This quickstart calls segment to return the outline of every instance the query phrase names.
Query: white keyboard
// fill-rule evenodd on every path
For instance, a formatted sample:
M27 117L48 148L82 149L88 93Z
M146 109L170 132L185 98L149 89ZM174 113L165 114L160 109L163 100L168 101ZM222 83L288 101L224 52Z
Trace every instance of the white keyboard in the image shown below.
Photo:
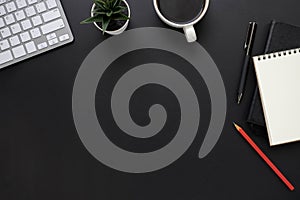
M0 0L0 69L18 62L66 44L72 42L74 39L61 4L59 0Z

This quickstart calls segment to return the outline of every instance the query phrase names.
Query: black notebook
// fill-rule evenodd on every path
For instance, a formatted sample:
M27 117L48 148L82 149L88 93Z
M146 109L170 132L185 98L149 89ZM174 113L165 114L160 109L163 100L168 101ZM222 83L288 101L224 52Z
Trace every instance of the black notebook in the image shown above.
M268 37L265 48L265 54L280 51L291 49L298 48L300 47L300 27L284 23L273 21L272 20L270 27ZM260 97L259 92L257 86L254 93L254 94L247 121L251 124L258 125L264 127L266 126Z

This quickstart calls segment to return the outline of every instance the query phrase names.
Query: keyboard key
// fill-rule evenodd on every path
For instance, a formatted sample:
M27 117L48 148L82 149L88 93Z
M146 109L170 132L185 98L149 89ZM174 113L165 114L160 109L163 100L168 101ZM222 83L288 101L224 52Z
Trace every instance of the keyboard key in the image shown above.
M12 12L16 10L16 6L14 2L15 1L10 1L12 2L7 3L5 6L8 12Z
M36 3L37 3L37 0L27 0L29 5Z
M9 39L11 46L15 46L20 44L20 40L19 40L18 36L14 36L10 38Z
M49 40L48 42L50 46L51 46L58 43L58 39L56 38Z
M61 36L60 35L59 39L61 42L69 39L70 38L68 34L65 34Z
M64 16L60 3L56 0L0 0L0 68L20 61L28 58L32 56L55 48L68 42L72 34L66 27L68 25Z
M23 10L22 10L15 12L15 16L18 22L19 21L25 19L25 14Z
M31 19L34 26L37 26L42 24L42 20L40 16L38 15L31 18Z
M32 26L30 20L27 19L27 20L22 21L21 24L23 28L23 30L27 30L31 28L32 28Z
M30 31L32 38L37 38L41 36L41 32L40 32L39 28L37 28L30 30Z
M6 12L4 6L0 6L0 16L2 16L6 14Z
M49 9L51 9L57 6L56 1L54 0L46 0L46 3Z
M27 5L27 4L25 0L16 0L17 7L20 9L26 7Z
M53 39L57 37L55 33L52 33L46 36L47 40L49 40Z
M57 30L61 29L65 27L64 23L62 19L57 19L59 20L53 21L51 22L42 26L41 27L42 32L44 35Z
M10 45L7 39L6 39L2 41L0 41L0 48L2 51L7 49L10 48Z
M16 59L26 55L26 52L23 45L21 45L12 49L13 54Z
M51 10L47 12L42 15L44 21L47 22L51 21L52 20L60 17L61 15L59 11L60 10L56 8L56 9Z
M27 7L25 10L26 15L29 17L30 17L36 14L36 12L33 6L29 6L31 7Z
M20 26L21 25L17 23L15 24L14 24L10 27L13 34L16 34L22 31Z
M29 54L34 52L37 51L36 47L33 41L30 42L25 44L26 49Z
M8 27L6 27L2 29L1 28L0 32L3 38L7 38L7 37L11 36L11 33Z
M6 15L4 18L5 21L7 25L9 25L15 22L15 20L12 14L8 14L10 15Z
M30 40L31 38L29 32L24 32L20 34L20 37L22 42L26 42Z
M4 27L5 25L3 18L0 18L0 28Z
M37 46L39 50L41 50L49 46L46 44L48 43L44 42L37 45Z
M44 2L42 2L37 4L36 5L36 9L38 13L42 13L42 12L46 11L46 6Z
M13 60L13 58L10 50L0 53L0 64L3 64L12 60Z

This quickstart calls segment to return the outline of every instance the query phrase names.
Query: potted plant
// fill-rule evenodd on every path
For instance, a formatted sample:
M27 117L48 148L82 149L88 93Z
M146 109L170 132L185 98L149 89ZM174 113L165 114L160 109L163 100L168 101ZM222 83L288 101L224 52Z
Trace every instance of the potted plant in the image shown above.
M111 35L116 35L120 34L125 31L128 25L130 16L130 11L129 4L125 1L127 0L92 0L95 2L94 3L91 10L91 17L81 22L83 24L94 23L95 26L104 33L107 33Z

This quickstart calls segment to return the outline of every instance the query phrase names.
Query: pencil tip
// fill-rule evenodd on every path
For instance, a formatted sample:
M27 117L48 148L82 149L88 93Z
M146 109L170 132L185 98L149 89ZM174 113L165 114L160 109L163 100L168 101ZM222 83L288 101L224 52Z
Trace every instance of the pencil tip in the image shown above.
M237 130L238 128L239 130L239 127L234 121L233 124Z

